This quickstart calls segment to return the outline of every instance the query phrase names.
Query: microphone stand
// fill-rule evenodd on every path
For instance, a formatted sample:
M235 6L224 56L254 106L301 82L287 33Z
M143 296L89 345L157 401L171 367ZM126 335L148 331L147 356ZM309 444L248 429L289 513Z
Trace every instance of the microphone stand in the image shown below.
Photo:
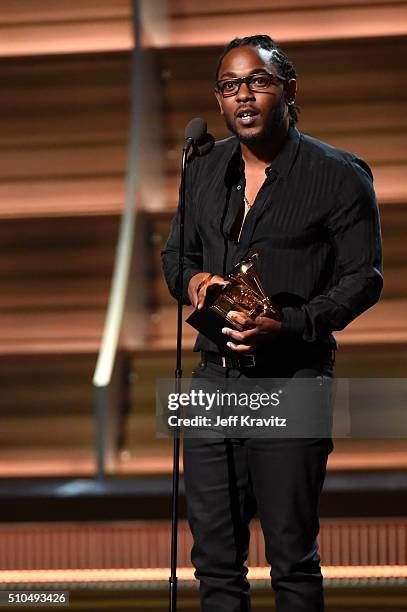
M175 384L175 391L178 395L181 391L182 367L182 327L183 319L182 314L183 310L182 295L183 297L184 249L184 231L185 209L186 173L187 159L190 148L193 142L193 138L187 138L184 144L183 149L181 167L180 200L179 250L178 268L179 288L177 319L177 334L176 357ZM180 428L178 425L174 432L173 451L172 501L171 534L171 572L169 580L169 612L176 612L177 592L177 585L178 579L176 574L177 566L178 513L179 481L180 432Z

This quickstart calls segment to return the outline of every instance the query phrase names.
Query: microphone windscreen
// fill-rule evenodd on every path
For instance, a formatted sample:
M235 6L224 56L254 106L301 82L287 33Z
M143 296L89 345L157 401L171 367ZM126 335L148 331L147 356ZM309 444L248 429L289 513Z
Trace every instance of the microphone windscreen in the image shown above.
M198 144L198 142L202 140L207 130L207 125L205 121L201 118L193 118L187 125L185 129L185 139L191 139L194 145Z
M207 154L211 151L214 146L215 142L214 138L211 133L206 133L205 135L195 149L195 152L200 156L206 155Z

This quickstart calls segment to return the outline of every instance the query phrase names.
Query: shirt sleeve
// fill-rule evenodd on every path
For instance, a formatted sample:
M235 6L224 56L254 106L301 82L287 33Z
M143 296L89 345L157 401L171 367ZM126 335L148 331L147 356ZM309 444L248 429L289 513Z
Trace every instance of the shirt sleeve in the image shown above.
M336 202L327 219L327 229L334 252L336 261L334 283L326 294L317 296L300 307L283 307L283 320L280 332L299 335L306 341L312 342L337 330L341 330L360 314L376 303L380 296L383 284L382 265L381 233L378 207L373 187L370 168L361 160L346 162L344 175Z
M187 167L186 180L186 188L184 233L183 284L183 291L182 300L184 304L191 304L188 295L188 288L189 282L194 275L203 271L202 267L203 263L203 248L196 221L197 219L197 213L196 209L197 203L193 193L193 170L194 162ZM162 266L165 279L171 294L175 299L179 299L179 291L180 287L179 276L179 258L180 216L180 202L176 214L171 223L170 232L165 246L161 253Z

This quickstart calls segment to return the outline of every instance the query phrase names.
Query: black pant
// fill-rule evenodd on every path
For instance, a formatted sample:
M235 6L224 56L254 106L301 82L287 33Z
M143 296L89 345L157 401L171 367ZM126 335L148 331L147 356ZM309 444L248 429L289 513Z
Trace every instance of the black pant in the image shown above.
M272 586L275 592L277 612L320 612L324 610L322 579L316 538L319 531L318 509L320 493L324 482L328 454L333 450L332 438L250 438L184 438L184 473L188 518L194 541L191 557L200 586L201 612L246 612L251 610L246 562L249 546L249 523L257 511L265 539L266 558L272 569ZM242 372L226 369L211 363L200 363L193 377L242 377ZM331 364L326 362L295 371L297 376L332 375ZM257 377L265 377L264 372L258 372Z

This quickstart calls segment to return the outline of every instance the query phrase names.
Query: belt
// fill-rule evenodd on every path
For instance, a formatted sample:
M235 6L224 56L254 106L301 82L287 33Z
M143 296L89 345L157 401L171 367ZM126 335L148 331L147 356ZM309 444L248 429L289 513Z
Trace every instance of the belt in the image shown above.
M201 351L201 358L203 362L210 362L215 364L220 365L224 368L237 369L247 368L251 368L256 367L256 360L254 355L228 356L220 355L219 353L208 351Z
M266 364L271 367L273 363L280 365L285 364L288 359L291 363L295 357L298 358L302 356L298 354L290 355L279 354L278 359L269 357L268 359L263 355L256 355L247 354L226 356L212 351L201 351L201 361L205 363L208 362L214 363L223 367L233 369L256 368L260 368ZM331 347L319 347L317 351L309 351L308 355L303 355L304 358L312 359L319 359L324 362L329 363L333 368L335 361L335 349Z

